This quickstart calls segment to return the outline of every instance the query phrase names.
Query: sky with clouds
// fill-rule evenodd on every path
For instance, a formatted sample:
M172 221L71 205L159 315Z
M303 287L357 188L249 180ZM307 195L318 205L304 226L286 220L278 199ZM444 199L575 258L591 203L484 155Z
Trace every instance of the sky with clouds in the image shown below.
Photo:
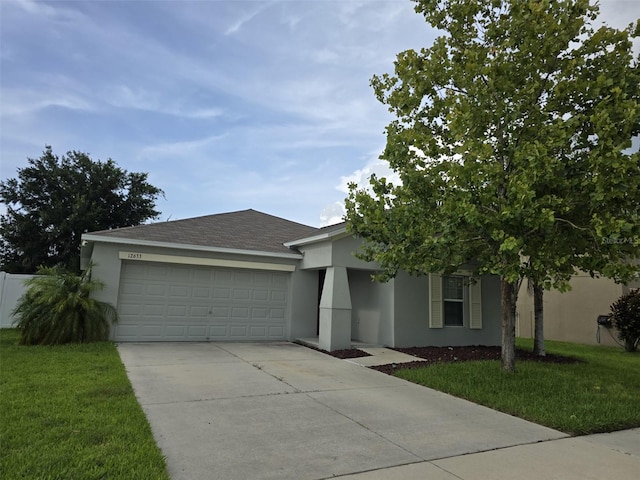
M68 1L0 0L0 179L10 178L32 158L37 158L48 144L58 156L72 149L89 153L94 160L112 158L120 167L133 172L149 172L149 182L165 191L165 198L159 200L160 220L177 219L251 208L316 227L340 221L348 181L365 184L371 172L385 173L387 168L377 159L385 144L384 128L393 118L376 99L368 83L373 75L392 71L396 53L430 46L437 33L430 29L408 0L102 0ZM640 0L601 0L601 20L620 29L640 17Z

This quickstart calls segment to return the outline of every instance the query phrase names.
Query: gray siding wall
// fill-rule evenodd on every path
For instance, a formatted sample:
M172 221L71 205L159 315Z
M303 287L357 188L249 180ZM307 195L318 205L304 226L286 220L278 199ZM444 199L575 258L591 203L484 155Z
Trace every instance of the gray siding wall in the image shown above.
M498 277L492 276L482 276L482 315L483 325L482 329L471 329L467 326L459 327L429 328L429 310L428 306L429 292L429 280L428 276L420 277L412 277L401 271L396 278L394 287L395 299L394 307L395 327L395 347L406 347L426 345L435 346L482 345L500 345L501 339L501 326L500 285Z
M95 244L92 252L91 261L93 265L91 274L92 278L101 281L105 285L104 289L98 291L93 295L97 299L106 302L116 307L117 305L120 276L121 266L121 261L118 257L119 250L131 250L125 246L106 244Z
M348 236L332 242L332 261L334 265L339 265L356 269L376 270L380 268L374 263L368 263L358 259L355 255L360 249L362 242L361 240L353 236Z
M394 302L393 297L394 279L387 283L374 282L371 278L371 271L355 270L348 270L348 274L352 305L352 339L376 345L394 346L393 315Z
M290 340L301 338L315 337L317 333L318 297L318 284L319 278L317 270L304 270L296 269L291 278L290 311Z
M326 268L332 266L344 266L348 268L376 270L376 264L364 262L355 257L354 253L360 248L361 240L350 236L333 240L329 240L304 246L300 248L304 253L304 257L301 263L301 268L305 269L320 268Z

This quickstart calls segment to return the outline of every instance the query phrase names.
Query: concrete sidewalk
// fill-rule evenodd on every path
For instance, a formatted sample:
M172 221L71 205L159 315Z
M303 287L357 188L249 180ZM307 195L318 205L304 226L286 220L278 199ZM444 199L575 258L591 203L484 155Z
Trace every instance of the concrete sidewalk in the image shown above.
M575 438L394 377L291 343L153 343L117 345L137 396L149 420L157 442L165 456L173 480L224 479L324 479L337 477L370 479L417 478L451 479L512 478L603 478L602 471L611 479L635 478L640 467L640 447L624 453L615 444L630 445L637 441L638 431L628 431L626 440L600 436Z
M515 478L519 480L600 480L604 479L627 480L637 479L640 474L640 428L605 434L567 438L511 447L485 452L448 458L384 469L340 477L345 480L424 480L511 480Z

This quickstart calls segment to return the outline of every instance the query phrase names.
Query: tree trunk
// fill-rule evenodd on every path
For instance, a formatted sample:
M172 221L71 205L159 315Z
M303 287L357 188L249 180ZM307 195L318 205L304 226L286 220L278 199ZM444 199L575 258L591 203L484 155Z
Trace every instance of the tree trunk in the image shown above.
M501 314L502 326L502 341L501 350L502 370L508 372L515 372L515 328L516 306L517 295L516 284L509 282L505 279L501 277L501 302L502 310Z
M544 291L542 286L541 286L535 281L533 285L534 303L534 335L533 354L540 356L545 356L544 330L543 295Z

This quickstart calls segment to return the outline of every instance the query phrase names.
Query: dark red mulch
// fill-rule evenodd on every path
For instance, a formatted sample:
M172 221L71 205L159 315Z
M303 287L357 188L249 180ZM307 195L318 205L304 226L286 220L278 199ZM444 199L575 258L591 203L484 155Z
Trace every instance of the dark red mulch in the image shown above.
M329 352L307 344L305 343L300 343L308 348L333 356L340 359L344 359L364 357L370 356L370 354L358 349L346 349Z
M501 356L501 348L498 346L494 347L482 346L466 346L462 347L425 347L395 348L394 350L409 354L425 360L398 364L393 364L371 367L369 367L388 374L392 374L396 371L403 368L419 368L438 363L463 361L492 360L499 360ZM528 360L549 363L564 364L581 363L578 359L551 354L542 357L535 355L529 351L518 349L516 352L516 358L522 360Z
M365 357L371 356L371 355L361 350L357 349L344 349L342 350L338 350L331 352L324 352L336 357L342 359Z

